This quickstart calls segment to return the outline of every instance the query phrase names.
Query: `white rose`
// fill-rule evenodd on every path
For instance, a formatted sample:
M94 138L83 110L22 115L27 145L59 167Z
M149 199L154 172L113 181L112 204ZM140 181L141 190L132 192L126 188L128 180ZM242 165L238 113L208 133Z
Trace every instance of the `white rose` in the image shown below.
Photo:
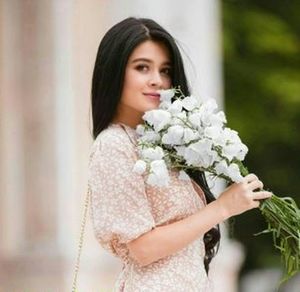
M232 180L233 181L238 183L242 181L243 179L242 174L241 176L240 171L238 165L234 163L230 164L227 170L227 174Z
M216 172L218 175L223 174L227 175L227 172L228 166L225 160L223 160L219 162L215 167Z
M141 136L142 135L144 135L145 131L145 126L143 125L138 125L136 128L136 133Z
M202 167L206 168L212 165L213 163L216 159L218 155L215 151L211 149L212 145L212 141L207 139L202 139L195 143L190 144L186 149L184 157L189 165L199 166Z
M184 152L182 151L183 152L183 156L186 162L186 164L190 166L191 165L195 166L199 165L200 161L201 161L199 152L197 152L189 146L185 148Z
M244 144L242 143L238 146L240 146L239 152L237 153L236 158L241 161L243 161L245 157L248 152L248 147Z
M172 145L181 145L183 142L183 137L184 131L183 127L179 125L177 125L169 127L167 133L164 134L162 138L162 143Z
M207 168L213 165L213 163L217 160L218 156L217 152L213 150L209 151L207 151L206 154L207 155L201 156L201 162L200 166L202 166L206 168Z
M170 113L167 111L159 109L154 109L156 110L151 110L146 112L143 116L143 119L153 126L156 132L158 132L162 129L168 124L170 123L171 119L171 113Z
M159 91L160 95L160 99L161 101L165 101L170 102L172 98L172 96L173 98L175 94L175 90L173 89L170 89L166 90L161 90Z
M186 114L187 113L183 111L181 112L180 112L176 114L174 114L171 122L172 125L180 125L185 126L185 122L187 118Z
M184 134L183 139L185 144L187 144L193 140L199 139L200 137L198 133L189 128L185 128L184 130Z
M196 152L198 152L200 154L204 154L206 152L211 150L212 145L212 141L208 139L202 139L198 141L189 145L188 147Z
M210 126L211 126L211 114L209 113L204 112L200 114L201 118L201 121L202 123L205 127Z
M214 162L217 156L217 154L215 151L211 151L206 153L203 153L202 155L192 149L188 148L185 151L184 155L187 165L191 165L196 167L200 167L207 168L211 166Z
M215 114L207 111L203 111L201 114L201 120L204 125L209 126L214 126L223 127L224 123L226 123L226 118L224 112L221 111Z
M181 112L182 110L182 101L180 100L176 100L169 106L168 111L171 112L173 114L177 114Z
M144 173L146 169L146 165L147 165L145 161L141 160L137 160L133 168L133 171L137 173L138 174L142 174Z
M225 123L227 123L226 117L223 111L219 111L218 113L214 114L211 115L211 124L214 125L221 126Z
M242 143L231 143L233 144L229 144L222 147L222 154L230 160L232 160L234 156L235 157L239 160L242 161L245 157L248 151L248 147Z
M150 173L147 179L147 183L151 185L158 186L168 186L170 179L166 165L164 161L165 160L154 160L156 161L152 161L150 167Z
M156 142L160 140L160 135L154 131L150 130L147 130L144 135L139 138L140 141L149 142L155 143Z
M222 135L223 135L225 140L228 141L230 141L230 143L241 143L241 141L238 135L238 132L229 128L225 128L223 131Z
M215 138L214 143L223 147L224 147L227 145L233 144L237 144L241 145L242 143L239 137L237 132L226 127L227 128L222 129L221 135L219 137Z
M150 148L142 149L141 152L141 156L145 159L149 159L151 161L155 160L159 160L163 158L164 156L164 152L162 148L158 146L154 147L156 148Z
M183 107L189 111L191 111L199 105L199 101L193 96L188 96L183 99L182 98L182 103Z
M222 133L222 128L221 128L217 126L209 126L211 127L206 127L204 131L204 134L205 136L214 140L218 138Z
M237 144L229 144L231 145L227 145L222 148L222 155L225 156L230 162L238 153L240 148L239 147Z
M199 112L193 112L195 113L191 113L188 115L188 119L189 121L196 129L201 126L201 116Z
M172 103L167 101L164 101L159 104L159 109L166 110L168 110Z
M224 147L226 144L226 138L223 133L223 130L221 134L222 135L220 135L214 139L214 145L218 145Z

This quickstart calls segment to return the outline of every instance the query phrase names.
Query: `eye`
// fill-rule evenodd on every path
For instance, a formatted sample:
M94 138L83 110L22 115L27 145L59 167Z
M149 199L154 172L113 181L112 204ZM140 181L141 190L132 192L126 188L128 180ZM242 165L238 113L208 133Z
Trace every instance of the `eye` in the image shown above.
M162 73L167 75L170 76L171 76L171 68L169 67L165 67L167 68L162 69L161 73L162 71Z
M148 69L148 65L144 64L140 64L136 66L136 68L138 71L142 71L146 72Z

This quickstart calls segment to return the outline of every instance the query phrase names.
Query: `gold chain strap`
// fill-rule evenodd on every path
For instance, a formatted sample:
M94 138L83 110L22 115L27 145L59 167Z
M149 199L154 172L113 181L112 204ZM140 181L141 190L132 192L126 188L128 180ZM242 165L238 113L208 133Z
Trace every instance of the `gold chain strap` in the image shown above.
M85 200L84 211L83 215L83 219L81 225L80 235L78 248L77 257L76 261L74 274L72 288L72 292L76 292L77 286L77 276L78 276L80 260L83 243L84 235L84 231L86 223L88 207L90 194L91 192L89 184L88 183L88 188Z

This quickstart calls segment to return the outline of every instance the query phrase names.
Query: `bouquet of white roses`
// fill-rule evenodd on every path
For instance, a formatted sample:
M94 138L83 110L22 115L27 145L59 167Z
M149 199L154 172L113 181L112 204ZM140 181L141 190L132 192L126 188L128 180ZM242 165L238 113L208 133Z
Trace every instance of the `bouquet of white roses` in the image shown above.
M240 182L244 176L248 174L247 168L242 163L248 151L247 146L243 144L236 131L226 127L226 118L223 111L217 111L217 103L213 98L202 101L193 96L184 96L179 88L160 91L160 104L158 109L148 111L143 115L144 124L137 126L139 156L141 157L136 163L133 170L140 174L147 173L147 178L146 182L151 185L162 186L168 186L170 179L168 170L174 168L179 170L179 179L190 179L185 170L189 169L203 171L213 177L223 178L229 183ZM300 270L300 211L292 198L282 198L272 195L269 199L263 200L259 208L268 225L268 229L258 234L272 232L275 247L280 250L286 269L286 274L282 281L286 281Z

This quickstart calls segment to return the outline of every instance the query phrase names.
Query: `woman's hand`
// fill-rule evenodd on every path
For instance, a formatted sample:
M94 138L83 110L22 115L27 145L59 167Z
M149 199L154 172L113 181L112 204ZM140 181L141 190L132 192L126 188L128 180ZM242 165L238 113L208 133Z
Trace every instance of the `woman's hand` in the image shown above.
M226 188L217 199L223 212L225 219L226 219L232 216L240 214L248 210L259 207L260 203L259 200L268 198L272 196L272 193L267 191L254 191L254 190L263 188L263 184L258 178L255 174L251 173L244 177L242 182L233 184Z

